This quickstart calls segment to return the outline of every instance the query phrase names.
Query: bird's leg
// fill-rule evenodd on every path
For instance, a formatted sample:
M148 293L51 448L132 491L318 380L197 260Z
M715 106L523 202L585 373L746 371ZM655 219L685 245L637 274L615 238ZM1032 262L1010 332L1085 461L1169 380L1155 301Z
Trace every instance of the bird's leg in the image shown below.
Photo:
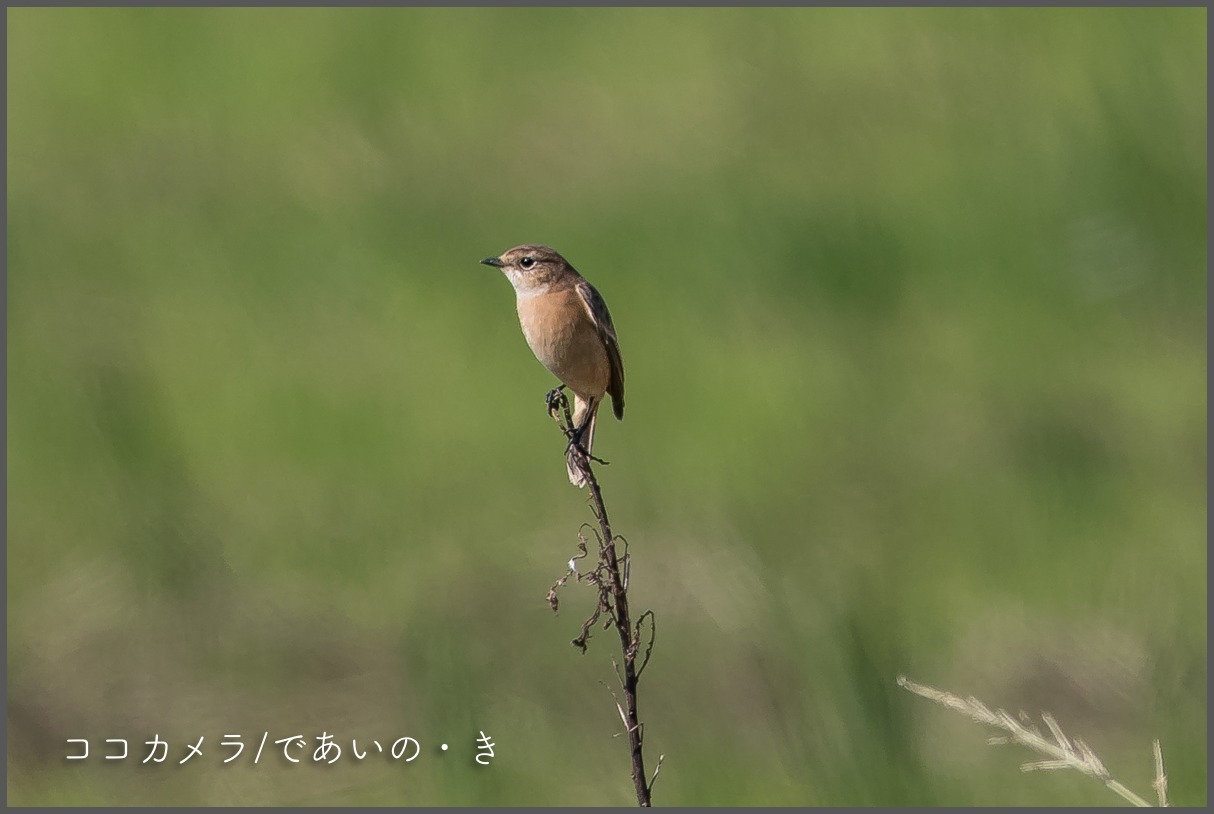
M586 449L582 444L582 437L589 426L592 415L592 411L587 411L587 416L579 426L570 430L566 430L566 434L569 440L565 452L566 456L571 449L575 448L585 457L592 461L605 465L609 465L608 461L595 456Z
M589 415L579 427L574 427L568 398L563 394L566 384L562 384L547 393L546 400L549 414L558 424L567 437L568 442L565 452L566 456L575 445L579 452L591 460L607 465L608 462L589 453L581 444L581 438L589 424ZM562 423L559 414L563 410L565 421Z

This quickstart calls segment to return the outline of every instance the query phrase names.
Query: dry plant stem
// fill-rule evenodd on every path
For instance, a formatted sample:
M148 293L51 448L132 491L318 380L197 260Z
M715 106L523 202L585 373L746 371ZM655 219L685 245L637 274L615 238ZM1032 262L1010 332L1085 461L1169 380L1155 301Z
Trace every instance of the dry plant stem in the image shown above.
M1027 727L1003 709L992 710L976 698L967 698L911 681L904 676L897 676L898 685L914 693L966 715L975 721L1007 731L1010 736L990 738L988 742L992 744L1015 742L1046 756L1046 760L1034 761L1021 764L1022 771L1074 769L1099 780L1108 788L1137 807L1151 807L1148 802L1115 779L1101 761L1083 741L1066 737L1054 717L1044 712L1041 717L1049 730L1053 740L1046 739L1036 727ZM1156 775L1153 785L1158 794L1161 806L1168 806L1166 794L1167 781L1163 771L1162 751L1157 739L1154 743Z
M598 482L590 468L589 460L583 460L587 474L587 483L595 515L601 530L614 609L614 625L620 638L623 655L623 672L624 712L632 764L632 776L639 806L651 806L651 801L643 759L641 730L637 705L637 690L636 649L633 640L627 596L619 566L614 540Z
M620 639L623 657L623 668L619 675L624 695L624 703L619 709L628 736L631 761L631 773L638 804L647 807L651 805L651 783L647 781L642 750L643 742L643 729L640 723L637 702L637 688L639 671L636 664L640 637L639 623L635 636L630 617L627 592L616 549L615 540L610 524L599 484L591 467L591 460L581 445L574 445L573 449L587 481L587 487L594 515L599 527L601 564L604 568L610 600L610 608L600 607L584 626L581 636L573 643L584 650L589 630L602 611L607 611ZM572 437L572 419L567 400L562 393L559 397L565 418L563 429L568 437Z

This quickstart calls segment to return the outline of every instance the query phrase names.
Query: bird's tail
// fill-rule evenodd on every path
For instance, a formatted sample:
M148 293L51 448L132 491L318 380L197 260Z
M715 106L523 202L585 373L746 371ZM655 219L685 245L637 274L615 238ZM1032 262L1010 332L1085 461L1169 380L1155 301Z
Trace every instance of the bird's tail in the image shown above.
M588 404L577 397L573 419L575 427L580 426L587 410L589 410L589 419L586 427L581 437L581 447L589 455L592 449L597 415L597 403ZM576 449L571 446L567 454L567 471L571 483L581 489L587 485L587 472L588 464Z

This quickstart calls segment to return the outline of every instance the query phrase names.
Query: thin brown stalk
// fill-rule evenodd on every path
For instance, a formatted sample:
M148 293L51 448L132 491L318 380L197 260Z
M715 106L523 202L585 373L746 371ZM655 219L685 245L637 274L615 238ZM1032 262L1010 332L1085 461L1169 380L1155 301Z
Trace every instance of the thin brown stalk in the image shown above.
M623 659L622 669L616 668L625 700L617 706L628 738L632 779L639 806L651 806L652 786L657 777L656 769L652 780L647 780L643 752L643 726L639 717L637 692L639 677L652 652L655 630L652 611L643 612L634 626L630 615L627 585L628 554L626 546L623 558L618 555L616 544L618 537L613 533L599 483L592 467L592 457L576 444L572 449L586 478L586 486L597 528L595 534L599 543L599 559L594 569L584 574L577 572L575 562L570 560L570 571L599 589L599 601L594 611L583 625L580 634L571 642L585 653L592 628L601 616L607 615L606 627L614 627L619 637ZM561 392L549 401L563 411L565 422L561 425L567 439L572 437L573 424L568 401ZM638 667L642 628L644 621L649 621L650 631L649 643ZM550 604L556 611L556 590L567 582L568 575L555 585L549 593ZM586 554L586 538L579 532L579 549Z

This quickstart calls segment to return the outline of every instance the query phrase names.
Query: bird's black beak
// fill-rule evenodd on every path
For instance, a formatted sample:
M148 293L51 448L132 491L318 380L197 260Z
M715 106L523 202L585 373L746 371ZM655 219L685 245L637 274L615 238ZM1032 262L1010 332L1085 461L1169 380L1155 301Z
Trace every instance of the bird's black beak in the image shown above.
M504 266L503 261L496 257L488 257L478 261L483 264L500 268Z

